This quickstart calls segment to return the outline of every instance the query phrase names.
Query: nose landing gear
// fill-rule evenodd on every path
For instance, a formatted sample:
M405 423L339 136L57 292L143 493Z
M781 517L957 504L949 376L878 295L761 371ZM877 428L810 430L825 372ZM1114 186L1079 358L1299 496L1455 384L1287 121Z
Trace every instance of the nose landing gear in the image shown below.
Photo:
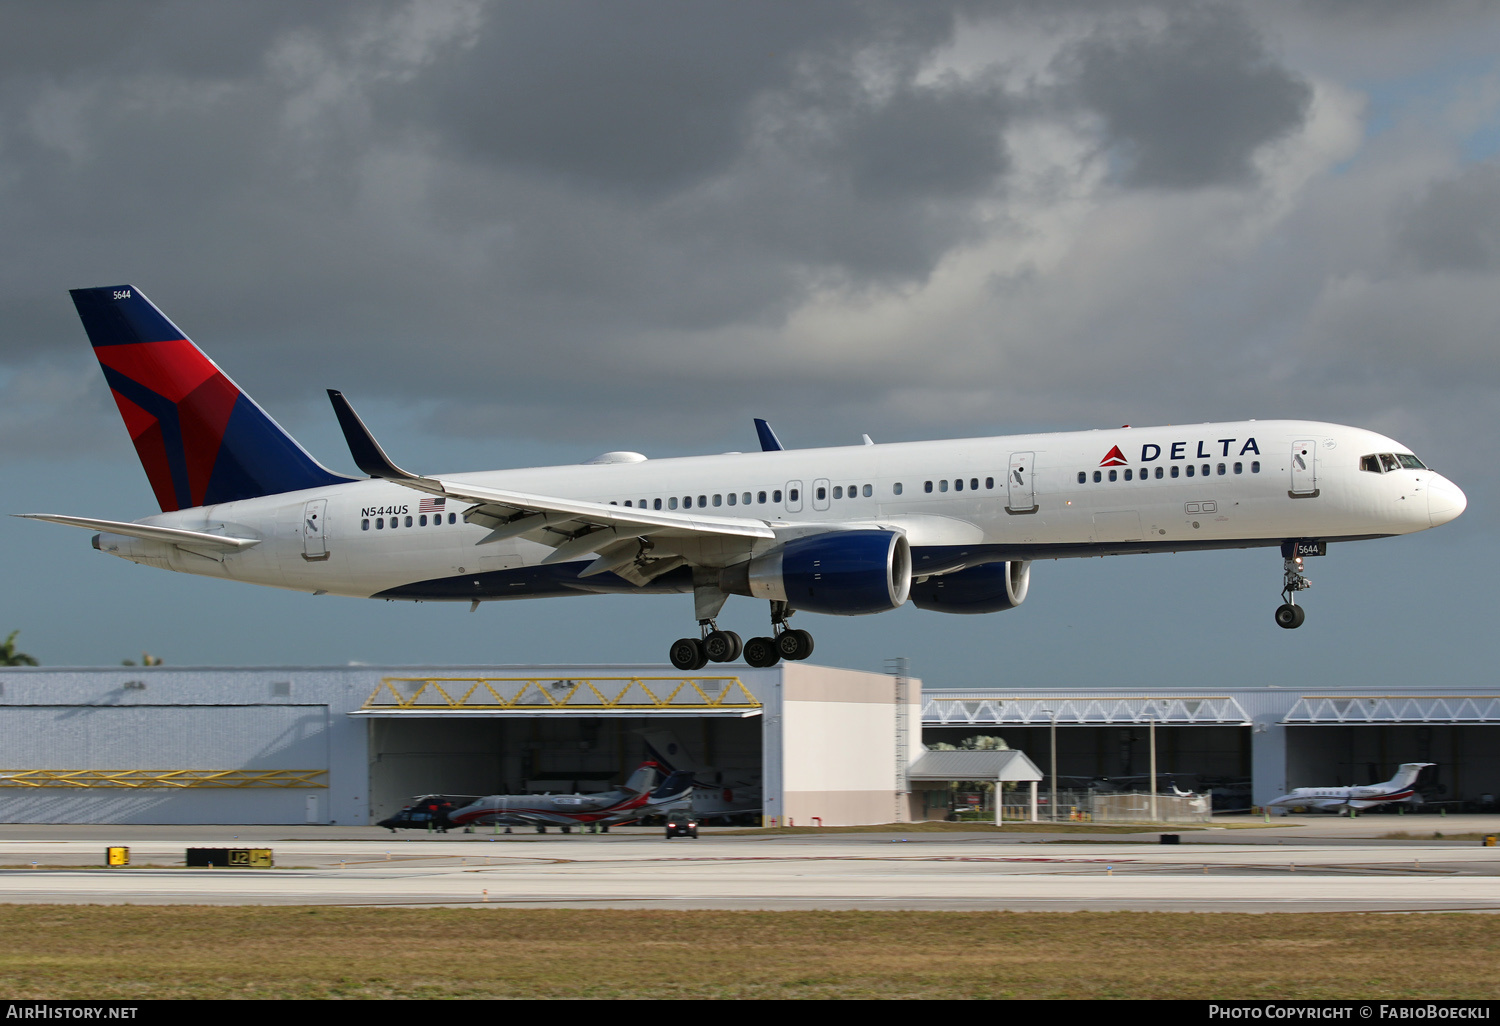
M1275 620L1278 626L1284 629L1294 629L1300 627L1305 620L1305 608L1295 605L1295 594L1311 587L1311 581L1303 575L1303 559L1299 556L1284 558L1284 580L1282 594L1284 601L1275 611Z

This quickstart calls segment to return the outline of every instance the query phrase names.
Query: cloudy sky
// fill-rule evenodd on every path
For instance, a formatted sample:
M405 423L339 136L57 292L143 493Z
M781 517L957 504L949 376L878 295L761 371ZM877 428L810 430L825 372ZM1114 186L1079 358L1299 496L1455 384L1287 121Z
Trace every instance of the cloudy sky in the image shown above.
M766 416L793 447L1110 426L1286 416L1357 424L1396 436L1469 492L1470 510L1456 523L1418 537L1347 545L1311 565L1308 625L1293 633L1273 626L1281 570L1274 550L1039 563L1025 607L988 618L901 611L873 618L812 618L820 661L868 669L901 654L933 685L1378 682L1492 677L1489 643L1500 542L1489 461L1500 405L1500 9L1483 1L1288 0L1278 4L1040 0L945 2L481 2L22 2L10 3L0 45L0 444L6 512L47 511L132 520L156 508L67 297L68 287L130 283L143 290L327 465L352 471L322 389L348 391L399 462L427 472L577 462L610 448L666 456L755 447L751 417ZM320 598L167 574L93 553L83 532L6 518L0 529L8 570L0 627L46 664L113 664L147 649L173 663L656 661L692 626L690 597L564 599L468 608ZM746 636L765 631L762 603L732 598L723 620Z

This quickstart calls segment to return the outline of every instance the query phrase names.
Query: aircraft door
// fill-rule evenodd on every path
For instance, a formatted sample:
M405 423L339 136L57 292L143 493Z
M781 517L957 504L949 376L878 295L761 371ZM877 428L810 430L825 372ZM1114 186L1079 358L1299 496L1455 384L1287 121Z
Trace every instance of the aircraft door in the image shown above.
M1318 444L1315 440L1298 440L1293 445L1291 457L1291 480L1289 494L1293 497L1315 497L1320 493L1317 484L1316 464Z
M787 482L785 493L785 507L788 512L795 513L801 512L803 507L802 492L802 484L800 480Z
M815 510L826 510L830 508L830 483L828 479L817 479L812 484L812 505Z
M1006 512L1013 514L1035 513L1037 509L1034 476L1035 453L1030 452L1011 453L1009 464L1007 482L1007 499Z
M307 503L304 510L301 528L304 540L304 549L303 558L308 561L321 561L330 558L326 543L326 532L325 528L327 499L317 499Z

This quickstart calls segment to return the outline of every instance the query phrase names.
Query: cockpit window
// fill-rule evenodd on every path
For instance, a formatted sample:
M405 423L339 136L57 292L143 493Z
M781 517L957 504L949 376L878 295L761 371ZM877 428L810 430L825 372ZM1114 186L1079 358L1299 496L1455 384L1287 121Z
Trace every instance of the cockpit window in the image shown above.
M1360 462L1360 470L1377 473L1393 472L1399 469L1427 469L1423 463L1416 457L1410 454L1399 454L1383 453L1362 456Z

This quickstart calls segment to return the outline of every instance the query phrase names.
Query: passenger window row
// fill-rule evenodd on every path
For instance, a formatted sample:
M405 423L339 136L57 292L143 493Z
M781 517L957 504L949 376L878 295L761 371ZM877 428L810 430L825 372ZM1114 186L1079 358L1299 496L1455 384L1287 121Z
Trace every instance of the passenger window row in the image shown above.
M394 530L402 526L408 528L429 526L429 517L425 513L415 517L411 515L374 518L373 525L375 530L383 530L387 528ZM430 526L438 526L444 523L443 514L439 513L432 516L430 522ZM370 518L364 518L361 522L361 530L366 531L371 530L372 522ZM446 523L451 525L457 522L457 514L449 512L447 516Z
M955 478L952 483L953 491L964 491L966 486L964 478ZM950 481L943 479L936 482L938 492L945 492L949 491ZM968 479L967 487L972 491L980 490L980 482L977 477ZM986 477L984 481L984 489L993 490L996 480L992 477ZM930 493L934 491L934 482L930 480L924 482L924 491ZM899 495L899 485L897 492Z
M765 491L705 495L617 501L610 501L611 505L670 510L745 505L765 505L768 500L772 503L782 503L783 493L778 489L769 492ZM818 486L814 497L818 501L874 496L874 486L870 483L846 485ZM975 477L967 479L924 481L924 492L941 492L970 490L977 491L981 489L981 479ZM800 501L799 489L789 489L786 500L794 504ZM983 479L982 489L989 490L995 489L995 478L991 476ZM898 496L903 494L905 488L901 482L893 482L892 493Z
M779 489L768 491L751 492L705 495L694 496L690 495L680 497L674 496L666 498L612 501L608 504L635 508L662 510L690 509L695 507L699 508L743 505L778 503L782 502L783 492ZM797 501L797 489L791 489L790 501Z
M768 491L706 494L650 499L611 501L610 505L645 509L666 510L736 506L764 505L768 503L778 504L783 501L783 490L775 489ZM871 483L833 486L830 493L833 499L873 497L874 488ZM794 503L800 501L800 489L792 488L787 491L787 501ZM821 485L817 490L817 497L820 501L829 497L829 489ZM895 494L901 494L901 486L898 482L894 487Z
M1230 465L1224 463L1212 464L1172 464L1169 470L1161 466L1154 467L1154 478L1159 480L1165 477L1176 478L1182 475L1192 479L1201 472L1201 476L1207 477L1216 473L1219 477L1230 473ZM1123 468L1123 481L1137 480L1137 475L1133 468ZM1119 480L1121 472L1117 467L1107 470L1107 480L1111 482ZM1138 471L1138 479L1144 481L1150 479L1152 468L1142 468ZM1095 469L1092 473L1092 480L1097 483L1105 480L1105 471ZM1232 466L1232 474L1242 475L1245 468L1243 462L1234 462ZM1251 461L1249 473L1256 474L1261 472L1261 461ZM1077 482L1082 485L1089 480L1088 471L1078 471Z
M775 503L782 503L782 489L752 492L703 494L651 499L623 500L623 506L670 510ZM1381 454L1361 458L1361 470L1385 472L1403 467L1424 467L1416 457L1404 454ZM1170 469L1159 466L1153 469L1155 479L1186 477L1192 478L1200 472L1200 466L1192 464L1173 464ZM832 499L873 497L873 486L868 483L862 485L832 486ZM956 478L951 480L952 491L980 491L980 478ZM1128 468L1112 468L1107 471L1107 481L1130 481L1137 478L1137 471ZM403 517L373 518L374 530L397 529L403 525ZM1229 464L1201 464L1201 475L1205 477L1215 473L1220 476L1230 473ZM949 492L950 479L924 481L924 492ZM404 527L429 527L428 514L404 516ZM794 503L800 501L799 489L789 489L787 499ZM444 524L444 514L434 514L430 521L431 527ZM1094 470L1091 479L1097 483L1105 480L1105 470ZM1149 480L1152 467L1138 470L1139 480ZM987 476L982 483L985 490L994 490L995 479ZM1234 462L1231 473L1238 475L1244 473L1244 463ZM1077 482L1084 485L1089 479L1088 471L1078 471ZM1261 473L1261 461L1251 461L1250 474ZM363 518L360 530L372 530L372 518ZM903 493L903 484L896 481L891 489L896 496ZM822 500L828 497L826 488L819 486L816 498ZM451 525L458 521L455 513L447 513L446 522ZM620 501L610 501L611 505L622 505Z
M850 484L847 488L847 498L857 498L861 493L861 486ZM845 486L832 486L832 498L836 500L845 498ZM816 489L816 499L821 501L829 497L827 487L821 486ZM862 486L862 493L864 497L871 497L873 493L873 486L867 483ZM895 487L895 494L900 494L900 487L898 483Z

